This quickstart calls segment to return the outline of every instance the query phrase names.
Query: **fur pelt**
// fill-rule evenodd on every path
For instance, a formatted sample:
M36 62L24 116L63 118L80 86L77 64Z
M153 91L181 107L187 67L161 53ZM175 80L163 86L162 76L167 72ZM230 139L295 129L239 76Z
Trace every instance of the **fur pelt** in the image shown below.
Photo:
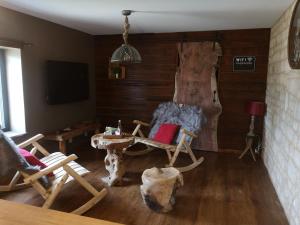
M0 130L0 179L3 180L7 180L6 175L7 177L12 170L25 172L26 173L30 175L35 173L39 171L41 169L37 166L31 166L19 152L18 147L10 137L6 136L2 130ZM51 184L47 177L45 176L39 180L44 187L48 188Z
M153 138L157 132L161 124L168 123L176 124L185 129L196 134L201 130L201 128L206 121L206 119L200 107L197 106L177 104L173 102L166 102L160 104L153 114L153 118L151 124L151 129L149 134L149 138ZM180 132L175 140L174 138L176 144L178 144L181 138L181 134ZM187 136L186 141L190 142L190 137Z

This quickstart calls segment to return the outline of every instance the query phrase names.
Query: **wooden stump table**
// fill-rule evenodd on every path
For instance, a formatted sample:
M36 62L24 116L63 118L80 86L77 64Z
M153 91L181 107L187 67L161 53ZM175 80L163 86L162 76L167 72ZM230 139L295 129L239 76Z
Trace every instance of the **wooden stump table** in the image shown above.
M123 162L123 149L127 148L129 146L134 143L134 137L130 135L125 135L121 138L108 138L103 135L105 134L97 134L91 137L91 144L94 148L101 149L105 149L107 150L107 154L104 160L106 170L109 172L109 176L101 179L105 182L110 186L112 186L116 184L122 184L122 179L125 173L125 168Z
M173 167L165 168L157 168L156 167L149 169L145 170L142 175L142 180L143 184L140 187L141 193L145 204L151 209L157 212L168 212L172 209L175 202L175 197L176 191L179 187L183 186L183 177L179 170Z

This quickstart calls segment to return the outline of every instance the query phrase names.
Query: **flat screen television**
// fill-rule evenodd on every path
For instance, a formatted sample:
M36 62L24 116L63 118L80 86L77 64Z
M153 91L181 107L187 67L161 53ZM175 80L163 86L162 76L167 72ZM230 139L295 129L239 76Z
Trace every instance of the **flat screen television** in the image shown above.
M68 103L87 100L89 97L89 79L88 64L84 63L57 61L48 60L46 63L46 95L47 103L51 105Z

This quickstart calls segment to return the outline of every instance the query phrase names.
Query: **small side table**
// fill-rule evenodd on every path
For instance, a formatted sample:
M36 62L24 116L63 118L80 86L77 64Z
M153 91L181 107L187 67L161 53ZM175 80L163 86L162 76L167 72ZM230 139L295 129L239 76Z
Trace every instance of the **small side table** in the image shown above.
M105 138L103 133L101 134L97 134L91 137L91 143L92 147L99 149L105 149L107 150L107 154L104 160L106 170L109 172L109 176L102 178L102 180L108 184L110 186L112 186L116 184L122 184L122 180L125 173L125 168L123 162L123 149L127 149L130 145L134 143L134 137L131 135L124 135L124 137L116 139L106 138Z

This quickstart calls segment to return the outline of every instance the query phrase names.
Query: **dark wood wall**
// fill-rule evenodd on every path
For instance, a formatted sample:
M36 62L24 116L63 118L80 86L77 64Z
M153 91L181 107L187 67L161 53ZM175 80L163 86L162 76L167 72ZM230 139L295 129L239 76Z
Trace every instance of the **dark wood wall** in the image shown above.
M267 75L270 29L255 29L251 30L244 30L176 33L154 34L133 34L129 35L129 42L139 50L143 59L143 63L127 66L126 80L108 80L108 64L109 58L114 50L122 43L121 35L111 35L95 36L96 44L95 51L96 73L96 99L97 115L100 121L105 125L116 125L116 120L121 119L125 128L132 129L131 120L138 119L146 121L151 121L152 113L159 103L172 100L174 91L174 79L177 63L177 54L176 43L183 40L188 41L195 41L214 40L217 33L221 39L223 54L219 76L219 90L220 100L223 107L223 112L220 118L218 133L219 148L224 149L234 149L241 150L244 146L244 138L249 126L249 117L244 111L244 106L247 101L252 100L265 101L266 79ZM247 72L233 72L232 67L232 61L234 56L249 56L247 55L256 56L256 71L251 73ZM262 132L262 120L260 119L257 125L258 134Z

